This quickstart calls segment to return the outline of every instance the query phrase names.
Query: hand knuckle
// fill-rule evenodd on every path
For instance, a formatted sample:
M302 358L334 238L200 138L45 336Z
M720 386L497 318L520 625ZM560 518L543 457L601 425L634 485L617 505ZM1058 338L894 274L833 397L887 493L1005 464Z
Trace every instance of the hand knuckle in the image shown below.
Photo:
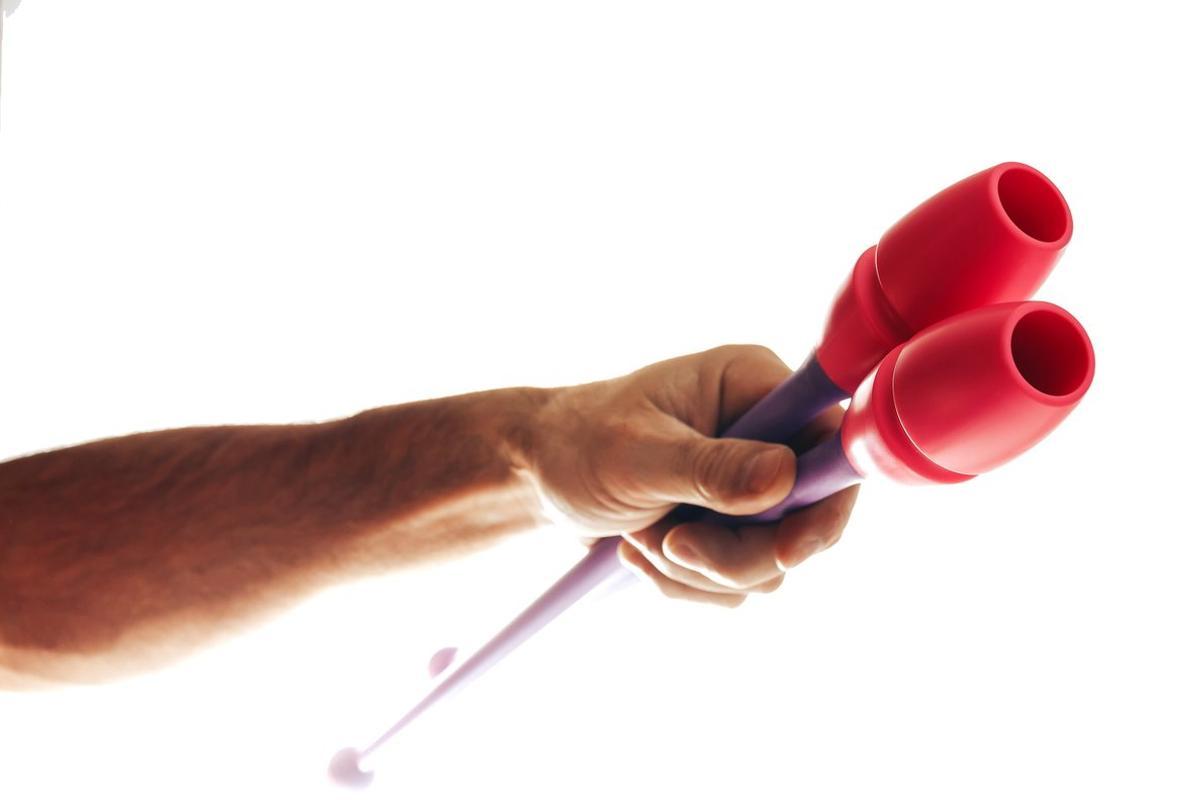
M719 361L728 361L736 358L739 353L743 352L746 345L730 344L725 344L709 349L705 354Z
M741 356L757 360L779 360L777 354L770 348L766 346L757 344L742 346Z

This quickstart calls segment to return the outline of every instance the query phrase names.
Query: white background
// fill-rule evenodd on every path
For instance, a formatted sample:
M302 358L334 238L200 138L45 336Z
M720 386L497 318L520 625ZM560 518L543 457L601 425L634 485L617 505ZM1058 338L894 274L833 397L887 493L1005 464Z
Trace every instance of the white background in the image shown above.
M920 490L868 485L843 543L795 572L782 592L731 612L667 603L643 588L580 608L395 746L376 785L376 797L1196 797L1200 792L1199 586L1194 477L1198 193L1197 48L1184 3L495 3L275 0L214 4L160 0L28 0L6 26L0 154L0 458L125 432L193 424L325 419L375 405L503 385L554 385L608 377L661 358L728 342L762 342L796 365L817 336L827 303L857 255L910 206L957 179L1003 159L1031 162L1057 182L1074 208L1076 238L1040 296L1064 304L1090 329L1099 356L1095 385L1080 410L1040 447L1009 467L966 485ZM442 644L470 645L502 622L579 555L570 531L541 530L468 561L337 590L250 634L155 675L102 688L0 696L0 797L325 797L324 766L333 749L369 740L424 688L424 660Z

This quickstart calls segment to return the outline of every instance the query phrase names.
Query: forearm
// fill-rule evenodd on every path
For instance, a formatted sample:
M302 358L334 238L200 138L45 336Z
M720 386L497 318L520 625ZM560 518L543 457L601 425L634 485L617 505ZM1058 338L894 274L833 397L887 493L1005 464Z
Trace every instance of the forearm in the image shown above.
M182 429L129 436L31 456L0 465L0 668L41 676L70 678L95 676L98 664L113 672L169 658L205 639L339 580L472 548L538 522L536 494L518 466L530 423L545 394L538 390L503 390L374 410L343 420L323 424Z

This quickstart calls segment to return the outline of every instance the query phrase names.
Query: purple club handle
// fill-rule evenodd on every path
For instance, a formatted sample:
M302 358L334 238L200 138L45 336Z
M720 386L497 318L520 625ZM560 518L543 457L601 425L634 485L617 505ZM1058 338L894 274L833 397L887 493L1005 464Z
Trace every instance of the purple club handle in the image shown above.
M614 536L601 539L583 558L478 651L456 667L402 717L365 749L339 751L330 766L330 776L342 784L361 785L371 777L361 766L363 759L376 751L435 704L466 686L594 589L624 572L616 554L621 538ZM744 414L722 436L782 443L791 439L824 409L848 396L826 376L816 359L811 355L801 368ZM835 435L797 457L797 480L787 499L773 508L752 517L707 516L727 523L772 521L861 480L861 476L849 465L842 450L840 435Z
M722 433L722 437L748 439L776 443L786 443L800 433L804 427L824 410L850 396L829 378L819 363L814 351L793 374L764 397Z
M438 701L448 697L483 673L593 589L621 570L616 551L621 537L613 536L601 540L578 562L535 601L483 646L454 670L373 743L360 752L360 759L370 754Z

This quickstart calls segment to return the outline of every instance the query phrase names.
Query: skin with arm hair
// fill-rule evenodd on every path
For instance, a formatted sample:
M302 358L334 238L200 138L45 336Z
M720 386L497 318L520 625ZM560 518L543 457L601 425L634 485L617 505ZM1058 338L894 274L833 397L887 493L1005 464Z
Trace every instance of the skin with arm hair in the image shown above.
M16 687L103 680L160 665L296 602L321 588L366 575L459 555L547 522L547 503L601 535L626 530L621 558L669 596L736 606L750 593L776 589L785 570L838 538L857 490L849 490L774 524L733 529L700 522L675 523L670 511L683 502L731 514L755 513L779 502L795 479L792 453L786 446L712 437L790 373L787 367L764 348L731 346L656 364L615 380L555 389L506 389L375 409L345 419L317 424L192 428L131 435L19 458L0 465L0 685ZM837 410L821 420L813 436L836 427Z

